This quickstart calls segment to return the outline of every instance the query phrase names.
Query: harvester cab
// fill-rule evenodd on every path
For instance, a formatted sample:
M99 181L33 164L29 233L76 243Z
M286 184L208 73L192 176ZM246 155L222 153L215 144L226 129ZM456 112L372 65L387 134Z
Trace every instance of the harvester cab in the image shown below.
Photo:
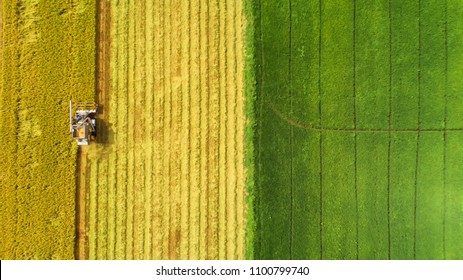
M71 99L69 107L70 117L70 132L72 136L77 142L79 146L89 145L90 141L95 141L96 135L96 115L98 107L95 103L88 102L82 103L73 103Z

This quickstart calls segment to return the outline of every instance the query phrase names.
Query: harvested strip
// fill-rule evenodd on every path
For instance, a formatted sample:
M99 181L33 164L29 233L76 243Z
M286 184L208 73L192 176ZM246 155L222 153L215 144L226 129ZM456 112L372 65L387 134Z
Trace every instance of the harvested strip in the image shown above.
M89 213L90 217L98 218L98 225L93 220L94 228L89 239L95 239L90 255L96 258L141 259L244 259L244 182L243 135L244 131L243 70L243 31L242 4L231 1L187 1L147 0L142 3L111 1L111 42L110 63L111 97L101 101L104 112L101 122L114 130L108 134L107 141L94 147L97 157L89 159L89 167L98 162L98 167L91 170L93 178L106 178L101 182L93 181L92 190L105 193L106 197L92 198L98 213Z

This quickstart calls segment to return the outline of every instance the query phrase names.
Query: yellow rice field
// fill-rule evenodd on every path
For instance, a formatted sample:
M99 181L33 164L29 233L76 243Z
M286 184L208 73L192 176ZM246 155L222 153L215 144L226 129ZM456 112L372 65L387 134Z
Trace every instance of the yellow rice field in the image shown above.
M74 259L75 222L76 168L76 146L69 134L68 104L70 99L85 100L94 98L95 75L93 70L95 66L94 28L95 2L91 0L64 0L48 1L26 0L1 0L0 5L0 187L0 259Z

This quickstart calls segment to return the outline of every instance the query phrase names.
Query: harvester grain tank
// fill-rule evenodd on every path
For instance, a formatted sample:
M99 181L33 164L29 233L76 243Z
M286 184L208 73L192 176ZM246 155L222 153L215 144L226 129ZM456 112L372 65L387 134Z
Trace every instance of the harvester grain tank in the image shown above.
M96 115L98 107L95 103L89 102L73 103L71 99L69 106L70 122L70 132L73 138L73 139L77 140L77 145L82 146L88 145L93 141L95 141L96 135Z

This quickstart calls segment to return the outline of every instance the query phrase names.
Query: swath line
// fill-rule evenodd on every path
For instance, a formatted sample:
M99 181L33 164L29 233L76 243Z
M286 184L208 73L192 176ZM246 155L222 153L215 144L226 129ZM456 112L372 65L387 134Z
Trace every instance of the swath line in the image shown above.
M418 54L418 121L418 131L421 127L421 42L422 38L421 29L421 0L418 0L418 27L419 31ZM417 196L419 168L419 148L420 134L419 131L417 135L416 150L416 159L415 166L416 164L415 172L414 195L414 253L414 259L416 259L416 229L417 207Z
M162 52L164 45L162 8L161 1L157 1L157 12L153 13L154 29L158 32L154 32L156 51L155 49L156 56L155 57L160 61L155 64L155 85L158 89L156 98L153 99L153 107L155 108L154 127L154 133L153 138L154 144L160 148L156 149L155 172L155 176L154 180L156 185L156 190L154 204L153 216L154 224L153 228L165 228L163 213L164 198L163 185L163 159L162 155L163 143L163 137L162 132L164 124L163 123L163 89L162 85L164 80L162 70L164 67L164 57ZM154 235L153 256L157 259L164 259L163 245L164 231L156 231Z
M104 222L104 226L105 224L103 236L104 237L105 247L103 254L103 259L109 260L108 259L110 258L109 253L109 246L111 246L108 241L109 235L108 237L109 229L109 206L108 199L109 195L108 178L108 160L106 157L103 161L104 165L103 166L104 175L103 173L104 180L102 181L105 191L104 189L105 195L103 196L104 210L103 208Z
M137 148L143 138L144 130L146 126L146 122L143 115L143 110L141 106L145 103L143 95L143 85L146 81L145 72L146 74L146 66L144 62L145 52L144 48L146 40L144 36L146 27L146 22L144 18L144 11L146 11L145 2L134 7L134 13L135 17L134 22L134 42L136 45L134 55L134 62L133 71L134 85L133 100L134 104L133 111L134 116L133 123L133 136L134 142L133 147L134 171L133 175L134 189L133 187L134 195L133 229L134 235L134 259L143 259L145 233L144 230L146 227L143 216L144 212L144 197L143 193L145 186L144 173L143 175L144 166L146 161L144 157L145 153L140 152L142 149ZM138 28L135 26L141 26Z
M389 95L389 100L388 125L388 129L391 130L392 128L392 0L389 0L388 4L389 24L389 87L388 91ZM388 227L388 259L391 259L391 217L390 213L391 199L391 149L392 135L390 131L388 134L388 177L387 181L388 181L387 191L388 195L387 199Z
M432 129L383 129L377 128L379 129L363 129L347 128L325 127L323 128L299 123L291 119L278 110L274 104L270 101L267 101L269 108L279 117L285 121L290 125L303 129L312 131L325 132L327 131L332 132L356 132L360 133L375 132L380 132L387 133L391 132L406 133L414 132L418 133L423 132L432 132L455 131L463 131L463 128L452 128L442 129L438 128Z
M99 228L98 227L98 186L97 182L98 166L97 160L94 160L90 166L90 171L91 177L89 182L90 184L89 190L90 202L89 208L90 216L90 221L92 221L89 226L89 260L96 260L98 257L98 239L97 237Z
M237 82L237 72L236 49L237 36L236 31L236 23L235 14L237 1L234 1L234 5L230 5L227 14L232 18L228 22L230 27L231 43L230 47L231 51L231 54L228 60L231 64L231 69L230 73L231 81L229 91L231 99L230 106L230 111L232 116L230 124L229 131L233 141L230 149L231 155L230 159L231 165L230 174L233 174L231 182L233 190L231 193L230 202L233 204L229 205L231 221L232 219L231 226L229 233L232 241L229 248L232 259L236 259L236 247L237 237L236 226L237 218L236 207L237 199L236 195L237 187L237 165L236 158L237 136L236 132L237 124L236 104L237 90L236 86Z
M224 42L224 30L225 26L223 12L223 1L217 1L216 3L218 12L218 25L217 29L219 33L218 38L218 48L217 46L219 71L218 70L219 80L219 96L218 100L219 116L219 148L220 150L218 155L219 165L218 175L219 181L218 209L219 224L217 233L218 247L219 252L218 259L225 259L226 255L226 245L225 240L226 236L226 218L225 214L226 202L225 196L226 184L225 160L226 144L224 133L226 125L225 113L222 107L225 103L224 101L226 90L224 81L225 79L225 59L224 55L225 51Z
M357 123L357 96L356 73L357 69L356 60L357 55L356 50L356 31L357 21L356 14L357 4L355 0L353 2L353 30L352 34L353 38L353 78L354 112L354 151L355 155L354 160L354 182L355 194L356 216L356 259L359 260L359 213L358 208L359 210L358 197L358 163L357 165L358 157L358 146Z
M245 161L244 155L245 124L247 118L245 113L244 78L245 73L243 61L244 59L244 42L245 37L243 33L244 29L243 14L243 1L236 1L236 8L235 15L237 18L236 23L237 37L236 46L237 52L235 56L237 61L237 81L235 85L237 97L237 116L236 116L238 124L237 129L237 157L238 169L237 178L238 184L237 199L239 203L236 207L238 214L237 237L238 235L237 250L237 258L240 259L244 258L245 254L245 231L246 209L245 205L246 183L246 175L244 163Z
M137 198L136 185L136 176L135 172L136 168L135 163L136 159L135 146L135 121L136 99L136 67L137 61L136 50L129 51L129 57L130 77L129 82L132 86L128 89L131 94L129 101L128 99L129 117L129 129L128 133L130 136L130 142L129 147L131 156L127 156L131 162L129 168L131 169L130 176L131 176L129 185L131 189L129 194L131 206L131 219L130 223L131 231L131 240L129 241L131 244L131 259L136 259L137 243L137 234L135 228L138 221L136 213L137 212L136 203ZM137 20L135 14L136 8L135 4L129 5L129 9L131 12L129 22L129 49L132 42L134 48L139 49L135 46L137 37L137 30L136 26Z
M163 14L165 10L165 0L162 0L159 5L159 14L161 31L159 39L161 46L159 52L159 58L161 62L160 75L160 109L160 148L163 150L164 154L160 155L161 159L161 164L159 176L160 181L161 201L160 207L162 208L161 221L161 229L162 227L160 250L162 259L168 259L169 256L166 247L168 243L166 240L166 235L168 237L169 226L168 213L169 215L167 208L169 207L168 198L165 191L166 185L166 174L165 170L166 166L166 136L166 97L166 79L165 70L167 66L166 57L166 24L166 20ZM165 213L167 209L167 214Z
M237 133L238 120L237 115L237 99L238 93L237 84L238 62L236 58L237 50L237 39L236 16L236 9L237 11L236 3L239 1L234 1L234 5L232 11L232 20L231 24L233 33L233 42L232 46L233 62L233 73L232 77L233 83L233 111L234 121L232 129L233 129L233 163L234 179L233 184L234 188L233 195L233 209L234 207L233 217L234 221L233 222L234 243L232 248L233 250L233 259L237 259L237 247L236 245L238 241L237 222L237 198L238 180L237 173L238 175L237 152L237 142L238 144Z
M121 259L120 250L122 246L121 232L119 224L119 221L122 216L120 212L120 208L116 206L121 195L120 188L116 187L115 190L115 200L114 204L115 210L115 259ZM110 56L115 56L114 66L109 68L115 67L114 71L113 84L112 88L115 90L119 90L120 86L119 72L120 54L120 36L116 33L114 37L110 35L111 39L111 46L115 45L114 51ZM121 173L119 168L121 165L121 161L119 155L119 153L115 153L115 176L116 174L115 182L115 186L119 186L121 184L120 179ZM114 30L118 30L119 26L119 18L117 11L120 9L114 8L110 13L114 10L115 19L110 21L113 26ZM114 105L114 112L118 112L120 99L116 94L111 98L115 98ZM116 131L120 131L120 117L118 114L114 114ZM118 147L120 138L118 134L114 132L114 142L117 149ZM113 37L114 39L115 43L113 44ZM111 70L111 76L113 73Z
M210 103L211 99L210 92L211 91L210 84L210 54L209 56L210 42L209 34L210 26L209 28L210 20L210 10L209 3L206 3L204 23L205 31L204 53L206 62L205 65L205 89L206 97L204 102L205 104L204 108L205 112L205 150L204 148L206 165L205 168L205 190L204 190L206 198L204 200L205 206L204 208L206 212L204 217L206 221L205 222L205 227L204 231L205 237L205 244L206 248L205 253L205 258L210 260L211 250L211 245L212 245L210 241L211 237L209 236L211 227L210 209L209 194L211 188L210 169L210 158L212 157L209 142L211 140L210 131L210 127L209 129L211 119L210 112Z
M447 130L446 132L447 127L448 109L448 74L448 0L445 0L445 25L444 30L445 28L445 50L444 48L445 56L445 86L444 97L445 101L444 124L444 131L443 135L444 141L444 152L443 159L444 163L443 174L443 195L444 193L443 210L443 253L444 259L447 259L446 254L446 222L445 224L446 219L447 197L446 193L447 175L446 169L447 163Z
M293 245L293 155L294 157L293 150L293 136L294 138L293 125L290 128L290 151L291 155L290 160L290 170L291 168L290 175L290 240L289 245L290 259L293 259L292 247ZM292 64L291 66L292 60L292 2L293 1L289 0L289 46L288 69L289 85L290 107L290 114L293 115L293 108L292 85Z
M184 203L184 177L185 169L184 165L186 152L184 142L184 131L183 131L185 119L184 113L185 109L184 98L185 100L185 89L184 91L185 82L182 78L178 85L177 94L178 95L176 104L177 104L176 113L177 123L175 137L176 135L177 159L176 166L177 170L174 170L176 176L175 191L177 192L175 204L176 217L175 222L175 238L177 249L177 254L176 259L185 259L184 255L185 249L187 244L183 233L183 229L184 212L181 205ZM176 31L175 36L178 41L178 45L176 46L174 60L174 77L175 81L182 77L184 63L183 58L183 52L185 43L183 38L186 38L182 24L184 24L182 12L183 11L181 1L174 1L175 7L174 11L178 14L175 17L175 27Z
M125 208L123 209L126 211L124 216L125 224L124 231L125 243L125 259L129 259L128 244L130 241L127 239L128 233L127 226L128 228L128 201L127 197L128 191L128 175L129 177L128 168L128 157L125 157L125 193L124 191L125 196L124 203ZM124 88L125 98L127 109L128 99L128 90L129 86L128 81L129 70L128 67L129 63L128 46L128 29L127 25L124 25L124 31L126 31L124 35L124 48L125 50L124 54L125 62L124 67L124 71L125 86ZM128 116L129 112L125 108L126 114L124 122L125 133L127 134L128 126ZM124 19L128 22L129 16L129 9L126 3L124 11L125 12ZM127 153L128 141L128 137L126 134L125 139L125 150Z
M147 23L146 18L147 10L146 3L141 4L141 24L143 25L142 34L140 35L142 42L140 45L141 51L140 49L141 56L139 59L142 65L141 81L139 83L139 91L140 100L139 109L143 115L141 122L142 128L138 136L142 143L145 144L145 139L147 130L147 124L148 124L146 116L142 113L146 113L146 104L148 103L144 93L147 93L147 75L146 56L147 58L146 48L147 38L146 33ZM147 260L148 256L144 254L147 253L146 246L146 239L148 235L146 231L149 228L146 222L145 214L148 212L145 192L147 188L147 180L145 172L149 154L144 153L139 157L142 161L140 165L140 181L141 188L139 189L140 193L140 209L139 218L141 222L138 226L137 224L141 237L139 258Z
M173 120L174 116L173 111L173 92L172 73L173 47L172 49L173 41L173 33L172 8L173 4L172 1L168 1L166 13L168 25L168 33L169 35L167 41L168 44L167 49L168 50L167 57L168 64L166 68L168 83L167 81L168 89L168 107L169 111L167 115L168 117L168 133L167 150L169 155L168 157L167 170L168 178L166 188L168 189L169 205L166 207L169 207L168 223L169 223L167 243L168 253L168 259L177 259L177 246L171 246L174 237L173 230L175 230L175 213L174 209L175 201L173 198L173 193L172 189L174 186L173 182L172 167L174 160L172 151L175 146L173 136Z
M260 86L259 91L260 95L259 124L259 128L262 128L263 124L263 117L264 99L265 95L263 89L264 85L263 72L264 64L263 31L263 8L262 0L259 1L260 23L260 55L259 78L259 82ZM258 162L257 167L261 166L262 160L262 152L261 148L262 144L262 129L259 129L258 144ZM255 184L258 186L257 190L260 195L256 196L257 200L256 203L259 211L262 209L262 201L261 197L263 188L260 184ZM260 215L256 215L256 232L259 233L263 226L262 212L260 212ZM259 257L258 252L262 246L262 245L258 243L255 248L256 256ZM256 168L256 178L260 178L259 173L261 172L260 168ZM261 240L259 237L259 243Z
M190 94L187 94L187 98L188 132L188 148L187 173L187 183L190 184L191 182L191 173L195 171L191 169L193 165L191 162L192 158L192 152L191 129L192 124L191 103L191 98ZM191 30L191 5L190 1L187 1L187 19L188 43L187 47L188 51L187 65L186 65L188 73L187 86L187 92L190 93L191 91L191 58L192 48L191 37L192 39ZM188 229L187 237L188 243L187 251L186 255L189 260L191 257L191 219L191 192L189 187L187 185L187 201L188 209L187 213Z
M202 127L203 123L202 116L202 110L201 106L203 97L202 92L203 88L202 83L202 77L199 77L198 90L199 88L199 99L198 103L200 107L199 108L198 121L199 147L198 174L199 188L203 179L202 164L201 160L202 150L201 152L202 142L204 137ZM201 207L202 191L200 187L198 190L198 195L197 208L199 212L198 215L198 249L199 247L198 253L199 259L203 259L201 248L206 245L202 243L201 229L202 219ZM202 1L199 1L197 14L198 20L197 24L198 32L197 36L198 48L198 60L199 58L198 67L198 73L202 76L201 69L202 71L201 54L201 39L202 35L201 28L201 17Z
M223 216L222 218L223 208L220 202L223 195L223 187L222 178L223 174L221 164L223 157L221 150L223 146L222 137L223 120L222 116L223 112L221 107L222 103L221 99L223 94L222 87L223 87L221 69L222 69L221 48L222 37L221 30L223 27L221 14L220 1L216 0L212 4L213 13L212 30L216 30L213 37L214 44L211 47L211 51L213 55L213 77L212 82L216 81L212 85L214 92L213 96L214 98L211 105L214 113L214 126L212 129L215 140L214 150L213 170L215 171L212 175L214 188L213 193L214 197L211 199L212 207L212 216L214 220L212 235L214 242L214 254L213 259L224 259L223 253L221 234Z
M225 12L224 23L225 26L224 31L224 41L225 53L224 60L225 70L229 67L228 52L230 51L229 46L229 35L228 37L229 25L228 16L229 14L228 3L229 2L225 3L223 8ZM230 184L229 183L228 176L230 168L228 151L229 147L229 141L225 141L225 153L224 153L226 181L225 182L224 202L226 203L228 200ZM230 251L228 249L228 245L231 239L229 237L229 227L230 223L228 218L229 212L229 208L228 203L224 209L226 222L225 223L225 259L231 259L230 255ZM225 116L228 116L229 109L228 109L230 101L228 91L229 78L228 71L225 71L224 76L225 90L225 98L224 102ZM224 138L227 139L230 137L228 130L230 124L230 118L226 117L225 123Z
M184 154L182 138L183 114L183 100L184 96L183 85L184 81L178 81L178 78L181 77L182 54L183 42L182 30L181 5L181 1L174 1L173 6L173 12L178 16L174 16L174 28L175 30L174 37L176 41L174 41L175 49L174 48L173 64L171 72L173 77L173 82L175 91L174 96L176 99L174 104L178 107L175 108L175 116L176 120L174 133L175 137L175 148L177 152L173 154L175 159L173 171L175 175L174 178L175 180L173 184L175 186L174 191L175 204L174 210L175 216L174 223L174 238L176 249L176 259L181 259L183 254L183 248L184 239L182 235L182 215L181 202L183 202L183 191L182 187L183 171L183 160Z
M144 250L144 259L152 259L152 225L151 221L152 211L151 205L152 201L153 186L152 175L151 173L154 168L153 165L153 147L150 138L152 134L154 117L152 103L153 105L153 66L155 60L152 57L154 53L153 46L154 41L153 30L152 12L153 10L153 2L148 1L144 13L144 23L146 26L144 32L144 43L145 47L144 62L146 69L144 74L146 81L143 88L144 92L145 104L146 133L144 135L144 143L149 143L145 157L146 162L144 166L144 174L145 178L144 193L145 198L144 205L144 232L145 234L143 252Z

